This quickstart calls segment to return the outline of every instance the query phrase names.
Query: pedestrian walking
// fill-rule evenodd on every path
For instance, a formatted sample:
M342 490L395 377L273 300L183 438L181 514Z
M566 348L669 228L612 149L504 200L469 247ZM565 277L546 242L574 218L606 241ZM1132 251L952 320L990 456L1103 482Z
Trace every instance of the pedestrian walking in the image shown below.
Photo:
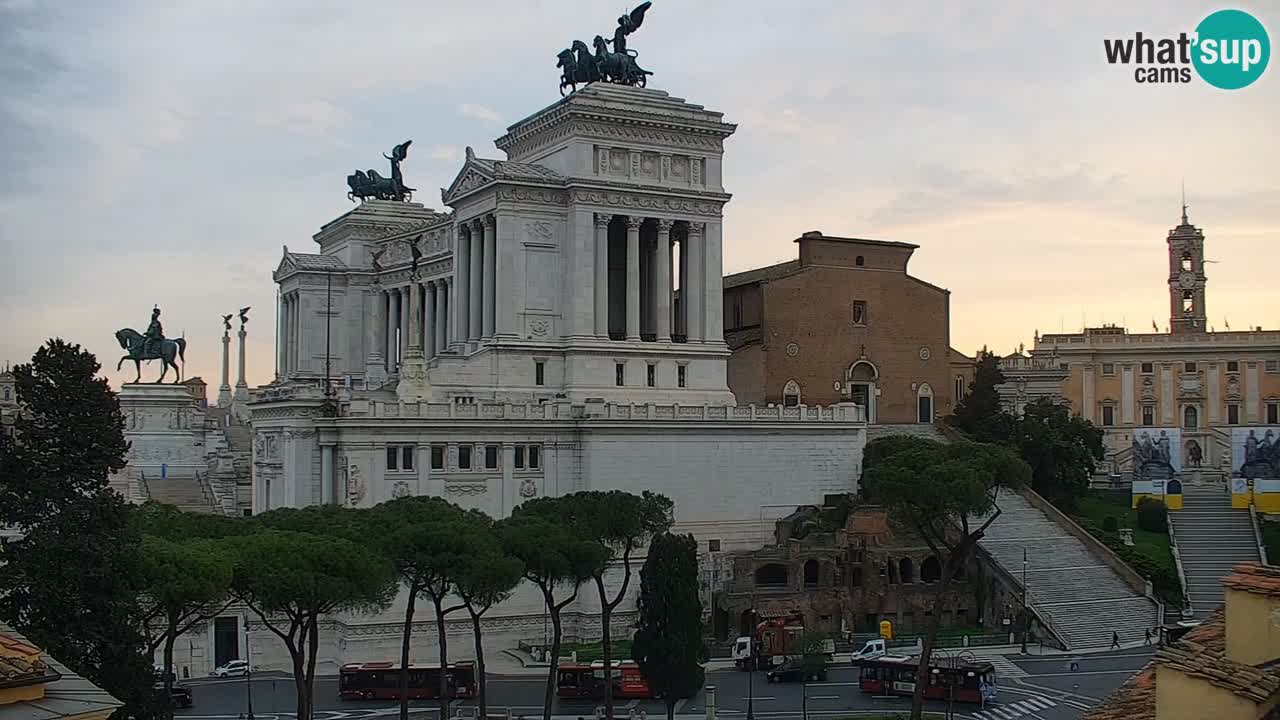
M1144 645L1151 645L1151 630L1147 627L1144 631Z
M1120 649L1120 642L1118 632L1113 631L1113 636L1110 648L1113 649Z

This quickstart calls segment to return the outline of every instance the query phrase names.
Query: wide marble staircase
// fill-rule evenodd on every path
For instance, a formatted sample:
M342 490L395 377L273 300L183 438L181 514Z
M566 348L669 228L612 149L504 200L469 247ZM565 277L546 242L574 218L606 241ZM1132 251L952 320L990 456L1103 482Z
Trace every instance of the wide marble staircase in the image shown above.
M146 491L151 500L176 506L184 512L215 513L215 508L210 493L202 479L198 476L180 477L168 476L163 478L147 476L145 480Z
M1158 623L1158 604L1132 588L1100 558L1046 514L1017 493L1002 493L997 502L1002 512L986 533L980 545L1014 578L1021 581L1025 556L1028 603L1072 650L1109 646L1115 632L1123 643L1143 641L1145 629L1155 628Z
M1250 513L1247 509L1232 509L1230 498L1223 483L1215 482L1200 486L1187 482L1183 488L1183 509L1169 513L1185 577L1187 595L1196 619L1204 617L1224 603L1223 578L1230 574L1231 568L1240 563L1261 561Z

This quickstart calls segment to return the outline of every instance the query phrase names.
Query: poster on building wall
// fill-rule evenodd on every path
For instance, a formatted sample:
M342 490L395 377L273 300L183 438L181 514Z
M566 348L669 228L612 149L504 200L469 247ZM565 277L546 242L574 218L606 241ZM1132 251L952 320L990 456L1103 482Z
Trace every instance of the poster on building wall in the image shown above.
M1256 426L1232 428L1232 477L1248 479L1280 479L1280 426Z
M1183 470L1181 429L1174 427L1164 428L1138 428L1133 431L1132 447L1132 460L1133 480L1138 481L1143 480L1148 481L1167 480Z

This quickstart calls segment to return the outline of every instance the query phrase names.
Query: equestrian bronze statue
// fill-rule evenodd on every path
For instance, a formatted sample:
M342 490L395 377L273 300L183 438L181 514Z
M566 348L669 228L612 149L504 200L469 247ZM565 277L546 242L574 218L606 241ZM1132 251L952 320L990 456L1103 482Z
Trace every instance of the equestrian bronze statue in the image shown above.
M160 320L161 310L156 306L153 310L151 321L144 335L131 328L123 328L115 333L116 339L127 354L118 361L117 372L125 360L135 361L136 377L134 383L140 382L140 362L144 360L162 360L162 374L156 382L163 382L169 367L173 368L176 375L175 384L181 382L182 377L178 361L185 363L184 355L186 343L184 338L172 339L165 338Z
M411 200L414 188L405 186L399 164L406 158L412 139L394 147L391 155L383 155L391 164L391 177L385 179L374 169L363 171L357 170L346 179L349 187L348 197L353 203L357 197L363 201L369 199L389 200L406 202Z
M576 91L578 85L601 81L630 86L646 87L647 76L653 73L640 68L636 62L637 53L627 47L627 37L642 25L646 12L653 3L646 1L629 13L618 18L612 41L598 35L593 40L594 56L585 42L575 39L570 48L559 53L557 66L562 70L560 91L563 96L566 86Z

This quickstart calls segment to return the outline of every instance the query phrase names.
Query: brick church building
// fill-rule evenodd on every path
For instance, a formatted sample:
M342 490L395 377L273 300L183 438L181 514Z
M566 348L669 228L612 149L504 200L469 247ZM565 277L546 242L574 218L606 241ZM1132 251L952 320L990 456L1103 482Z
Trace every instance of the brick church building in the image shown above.
M740 404L820 405L851 401L867 408L869 422L879 424L929 423L951 411L972 378L972 359L950 348L949 319L949 291L909 275L906 269L916 244L827 236L816 230L798 237L799 259L726 276L723 282L725 340L732 353L728 368L728 383Z

